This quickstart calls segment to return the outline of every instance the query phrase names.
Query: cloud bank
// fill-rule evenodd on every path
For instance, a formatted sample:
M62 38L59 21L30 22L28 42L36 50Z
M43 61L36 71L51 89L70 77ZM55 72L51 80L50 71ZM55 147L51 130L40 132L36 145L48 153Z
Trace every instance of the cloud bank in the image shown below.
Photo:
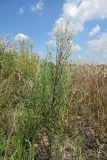
M100 53L103 54L101 53L105 54L106 53L107 55L107 33L103 33L98 39L94 39L87 42L88 47L88 51L94 53Z
M69 17L71 21L71 26L75 34L84 30L84 26L87 21L89 21L97 19L103 19L107 18L107 0L84 0L78 1L80 0L76 1L68 0L64 3L63 7L63 11L61 17L55 22L59 23L62 21L60 20L65 21L67 17Z

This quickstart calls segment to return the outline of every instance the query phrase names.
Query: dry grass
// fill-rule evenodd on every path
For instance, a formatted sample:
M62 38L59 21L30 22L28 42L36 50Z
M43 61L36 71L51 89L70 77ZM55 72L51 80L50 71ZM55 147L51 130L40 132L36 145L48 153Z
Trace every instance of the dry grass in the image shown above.
M68 113L67 117L67 121L68 121L66 125L68 132L68 134L71 138L73 142L76 137L76 139L80 148L81 146L81 153L82 159L94 159L98 160L99 159L103 160L102 159L106 160L107 158L107 153L106 155L107 149L107 66L105 65L94 66L92 65L85 65L83 66L77 65L71 67L71 79L72 83L70 97L70 101Z

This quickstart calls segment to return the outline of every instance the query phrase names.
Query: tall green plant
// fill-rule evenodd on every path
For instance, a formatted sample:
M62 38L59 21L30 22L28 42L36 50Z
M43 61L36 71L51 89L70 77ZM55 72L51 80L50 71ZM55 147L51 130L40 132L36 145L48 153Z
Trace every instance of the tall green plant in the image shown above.
M48 143L49 144L45 144L45 142L44 143L46 151L50 159L52 159L53 155L56 159L60 159L61 153L61 148L63 144L64 135L63 126L63 117L65 113L67 110L67 99L69 88L69 74L68 59L71 53L72 43L72 33L69 29L69 23L67 22L64 29L62 26L58 26L57 30L55 34L56 38L56 46L57 44L56 51L56 61L57 62L53 63L50 56L46 59L45 60L40 62L39 64L38 71L36 75L36 77L32 92L33 102L33 108L36 115L36 121L38 125L38 133L40 137L38 137L44 141L46 140L43 139L47 139Z

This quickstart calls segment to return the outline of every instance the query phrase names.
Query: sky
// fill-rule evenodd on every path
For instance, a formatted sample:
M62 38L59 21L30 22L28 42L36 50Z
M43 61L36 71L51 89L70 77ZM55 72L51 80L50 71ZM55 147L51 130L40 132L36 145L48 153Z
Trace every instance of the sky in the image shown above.
M47 43L51 43L54 47L55 40L53 34L53 33L58 24L63 24L68 17L70 17L70 26L73 31L75 36L74 41L74 45L72 49L72 55L71 57L72 61L82 63L94 63L103 64L101 63L107 64L107 0L0 0L0 35L5 34L11 34L15 41L20 41L24 39L31 39L34 45L37 52L42 56L46 56L47 52Z

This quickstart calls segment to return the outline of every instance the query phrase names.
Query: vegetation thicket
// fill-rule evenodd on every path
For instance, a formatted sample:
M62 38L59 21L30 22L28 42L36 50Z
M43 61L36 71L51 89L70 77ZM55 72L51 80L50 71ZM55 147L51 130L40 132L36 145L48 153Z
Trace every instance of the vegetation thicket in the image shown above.
M77 65L70 64L69 59L72 51L73 39L73 35L69 27L69 22L64 26L58 26L58 27L55 33L56 41L56 49L55 47L56 57L53 61L51 46L48 46L48 54L46 58L42 59L34 52L30 41L24 41L14 44L3 37L0 38L0 159L3 160L72 160L107 160L107 65L83 65L75 64Z

